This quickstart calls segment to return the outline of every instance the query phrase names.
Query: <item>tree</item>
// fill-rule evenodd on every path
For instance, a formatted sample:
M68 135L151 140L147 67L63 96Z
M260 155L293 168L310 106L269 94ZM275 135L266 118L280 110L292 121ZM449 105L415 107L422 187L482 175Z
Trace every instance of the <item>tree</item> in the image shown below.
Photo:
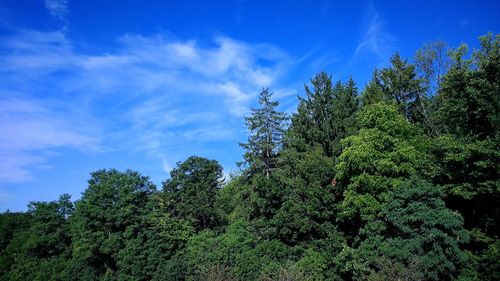
M334 130L334 136L332 148L333 148L333 156L339 156L342 150L341 144L341 140L351 135L357 131L357 125L355 115L359 108L358 90L354 81L351 77L344 85L339 80L334 89L334 95L332 123Z
M467 58L467 47L463 45L450 52L451 68L443 77L437 98L439 106L437 114L441 130L444 134L435 139L431 149L437 169L432 178L433 182L445 191L447 206L459 212L464 217L466 229L470 231L471 241L464 247L469 251L475 263L470 263L471 271L476 272L481 280L495 280L495 274L491 271L483 268L498 268L498 262L490 258L495 251L495 243L500 235L498 216L500 209L500 184L498 180L500 176L500 126L500 87L498 82L500 78L500 36L489 34L480 38L481 48L473 52L471 57Z
M408 120L421 123L423 118L427 116L422 116L423 112L422 102L426 98L425 93L424 80L418 77L416 72L415 65L411 64L406 60L401 58L398 52L390 58L391 66L375 72L373 82L370 83L370 96L376 100L378 99L379 93L381 91L384 100L395 103L400 111L405 117ZM376 83L380 89L378 91L376 85L372 85L372 83Z
M448 209L442 199L443 195L438 188L418 178L413 178L403 182L399 187L390 193L387 203L383 206L380 218L364 227L360 233L360 244L356 251L360 258L366 262L371 268L368 272L376 272L374 275L387 274L385 279L395 272L385 271L377 272L380 264L385 260L391 263L412 269L414 278L419 276L422 280L452 280L458 276L467 259L466 253L459 247L468 241L468 234L463 228L463 219L461 215ZM403 271L396 274L408 274Z
M248 139L248 143L239 143L245 150L244 158L245 162L249 167L250 176L256 173L263 173L267 179L276 168L276 160L283 141L283 136L285 129L285 123L287 116L282 112L277 111L276 107L279 105L278 101L271 100L272 94L268 88L264 88L259 95L259 103L263 108L252 109L252 115L245 118L247 127L251 133Z
M183 249L188 240L194 235L195 230L190 221L185 219L175 218L166 210L162 196L159 194L154 194L149 203L153 205L153 211L145 218L141 228L136 236L128 240L124 248L119 251L117 255L118 279L123 280L141 280L145 281L160 278L159 280L165 280L165 276L158 276L162 273L163 267L167 266L168 262L179 250Z
M145 219L150 212L149 196L156 190L154 184L150 182L149 178L141 175L137 172L131 171L121 172L113 170L101 170L91 173L91 178L88 182L88 188L84 191L80 200L76 202L76 207L71 219L73 242L72 250L74 258L96 271L98 275L110 278L117 275L119 256L120 251L125 248L129 241L135 238L143 227Z
M197 234L191 238L184 249L178 253L174 259L177 264L165 269L166 280L182 280L183 277L189 280L202 280L200 275L204 275L206 271L212 268L224 268L229 275L233 276L238 280L260 280L260 276L288 259L291 250L284 244L274 240L261 239L252 231L246 222L237 220L220 233L208 229Z
M292 150L284 151L280 162L284 163L267 189L273 197L267 195L267 209L266 218L268 218L267 227L273 230L273 238L277 238L289 245L293 245L327 237L332 227L331 221L334 219L336 198L331 182L334 177L334 160L324 155L322 149L317 146L316 150L302 153L298 153Z
M500 86L499 82L500 78L500 34L494 38L492 34L480 38L482 48L473 54L474 60L464 58L468 48L464 45L451 52L452 64L449 72L444 76L438 95L440 106L438 114L445 131L458 136L469 136L482 140L489 137L500 139Z
M360 129L356 134L348 137L343 141L344 149L336 166L338 184L335 188L342 194L339 216L341 221L345 221L349 226L350 231L355 231L350 235L355 235L357 229L365 223L378 217L383 206L387 199L387 194L401 184L402 180L416 174L418 170L417 164L422 156L414 144L417 131L398 111L394 105L383 103L378 103L366 107L359 113L358 118Z
M266 237L275 238L289 245L294 245L328 237L329 231L333 228L331 222L335 212L335 201L336 197L333 191L332 182L335 176L335 164L336 158L341 151L340 140L356 130L354 114L358 108L357 90L354 80L350 79L347 83L338 82L332 87L330 76L323 72L313 77L314 93L306 87L307 99L300 99L299 112L292 117L292 123L287 135L286 143L278 158L280 166L268 181L254 177L254 189L258 195L257 204L259 217L256 221L256 226Z
M304 152L310 150L314 150L316 146L319 146L327 157L337 157L340 153L340 140L355 131L354 114L358 108L357 89L355 85L354 80L350 79L346 85L342 84L339 80L334 87L330 76L323 71L312 78L311 83L314 89L312 90L307 86L305 86L306 98L299 97L299 103L297 111L292 117L292 123L288 135L286 146L299 152Z
M59 201L45 202L31 202L28 207L28 214L30 217L30 226L17 234L10 242L2 254L2 265L0 268L3 272L6 280L56 280L57 276L63 275L66 265L66 261L69 257L69 251L71 243L70 234L67 221L73 210L73 205L68 194L60 195Z
M380 70L376 69L375 69L372 75L372 77L370 81L365 85L365 87L362 92L361 97L361 102L363 106L363 107L380 102L384 100L384 94L383 90L381 86L380 75Z
M163 183L163 194L166 207L169 212L176 218L191 220L194 226L197 231L217 226L218 218L216 195L222 183L222 168L217 161L195 156L192 156L183 162L178 162L176 167L170 173L171 178L167 180Z
M415 53L415 62L416 70L420 73L424 83L426 84L430 95L434 95L437 91L440 88L443 76L448 70L449 66L449 61L447 54L448 49L446 43L442 41L438 41L434 42L426 43Z
M31 215L28 213L17 212L13 212L7 211L7 212L0 214L0 277L7 273L14 262L15 262L13 249L17 249L21 247L21 246L17 244L15 245L17 238L24 232L28 230L31 222ZM13 243L13 245L9 244Z

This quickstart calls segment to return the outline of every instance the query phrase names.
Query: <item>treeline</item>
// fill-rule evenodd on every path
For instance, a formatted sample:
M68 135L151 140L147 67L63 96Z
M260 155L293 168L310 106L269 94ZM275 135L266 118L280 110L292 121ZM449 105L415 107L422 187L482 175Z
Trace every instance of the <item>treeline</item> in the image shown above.
M63 195L56 201L31 203L27 212L0 214L0 280L352 280L500 280L500 242L499 238L500 192L500 35L489 34L480 38L480 48L470 52L465 45L452 50L442 42L426 44L411 61L394 54L388 67L375 70L371 81L360 91L353 80L335 82L327 73L316 74L305 88L305 97L300 97L297 111L290 117L279 111L270 91L264 88L259 98L260 104L245 121L250 133L243 147L245 151L239 172L224 182L221 167L217 161L194 156L177 165L159 190L148 178L132 171L100 170L92 173L81 199L73 203L68 195Z

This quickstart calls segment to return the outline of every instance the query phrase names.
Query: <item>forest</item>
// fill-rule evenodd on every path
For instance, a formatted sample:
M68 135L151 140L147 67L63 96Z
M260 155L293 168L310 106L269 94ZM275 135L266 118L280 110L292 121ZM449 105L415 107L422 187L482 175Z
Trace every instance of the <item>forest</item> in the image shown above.
M242 146L244 153L238 170L227 179L220 164L215 160L193 155L177 165L159 188L148 177L132 170L105 169L92 172L80 199L73 202L67 193L50 202L31 202L25 212L5 212L0 215L0 280L138 280L260 280L264 281L323 280L496 280L500 279L500 35L490 33L479 38L478 49L470 49L465 45L450 47L444 42L425 43L410 59L395 53L385 67L374 70L371 80L360 89L353 78L346 81L337 81L324 71L314 75L298 98L297 110L290 116L280 111L271 89L264 88L259 95L259 104L245 119L249 134Z

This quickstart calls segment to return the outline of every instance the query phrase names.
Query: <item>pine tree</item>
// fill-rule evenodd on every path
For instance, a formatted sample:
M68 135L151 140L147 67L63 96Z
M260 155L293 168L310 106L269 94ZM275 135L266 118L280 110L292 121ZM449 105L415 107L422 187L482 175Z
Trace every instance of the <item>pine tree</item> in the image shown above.
M268 88L264 88L259 96L259 103L262 108L252 109L252 115L245 118L246 125L250 132L247 143L239 143L246 151L244 155L244 163L249 166L248 172L252 175L256 173L263 173L267 179L276 167L276 163L278 152L282 145L283 137L285 130L285 123L288 118L285 113L279 111L275 108L279 105L278 101L271 100L272 93Z
M292 122L289 137L290 135L289 146L300 152L305 152L313 149L313 147L319 145L327 156L332 156L332 150L330 142L334 136L331 119L333 115L333 103L334 97L331 76L324 72L315 75L311 81L313 87L312 91L308 86L305 86L306 98L299 97L299 104L296 112L292 117Z
M337 157L341 151L340 140L344 138L351 133L355 128L353 120L354 114L358 108L358 104L357 89L352 78L346 85L339 81L332 85L332 77L323 71L312 78L311 82L313 89L305 86L306 98L299 98L299 103L297 111L292 117L292 123L288 135L287 146L294 149L299 152L303 152L315 150L317 146L321 147L324 154L328 157Z
M426 98L424 94L425 93L424 80L418 77L416 72L415 65L410 64L397 53L390 58L391 67L383 69L376 73L380 87L386 100L397 103L399 111L403 113L407 120L419 123L422 122L422 100Z

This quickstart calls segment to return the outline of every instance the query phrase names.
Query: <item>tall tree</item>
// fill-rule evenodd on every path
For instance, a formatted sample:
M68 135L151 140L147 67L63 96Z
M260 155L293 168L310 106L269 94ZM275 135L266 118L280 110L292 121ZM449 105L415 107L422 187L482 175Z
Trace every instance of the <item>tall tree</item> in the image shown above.
M258 194L264 199L260 213L265 220L265 232L287 244L292 245L329 237L335 227L331 223L335 213L335 197L332 186L332 180L335 176L335 164L336 158L341 152L340 140L356 131L356 127L354 115L358 108L357 88L352 78L345 84L339 81L332 85L330 76L323 72L316 75L311 82L315 86L313 90L306 86L306 92L307 98L299 98L299 106L298 111L292 118L292 123L287 135L285 146L279 157L280 166L271 182L258 181L265 189L256 184Z
M417 173L417 167L421 154L414 144L416 132L411 124L398 112L397 107L391 104L381 102L365 107L358 116L360 130L355 134L346 138L343 142L344 149L336 166L338 183L336 187L343 193L342 200L339 206L340 212L340 220L346 222L348 231L352 231L352 235L356 234L357 229L365 223L378 217L389 192L399 186L402 180Z
M450 61L447 55L448 48L445 42L441 41L437 41L435 42L426 43L415 53L415 64L417 72L421 75L423 81L426 85L430 95L434 95L441 85L442 79L444 75L448 70Z
M177 167L173 169L170 173L171 178L166 180L163 184L163 195L166 208L176 218L191 220L196 230L201 230L217 226L218 220L216 206L217 208L217 193L223 181L222 176L222 168L216 160L211 160L202 157L192 156L182 162L177 163Z
M461 136L469 136L482 140L488 137L500 138L500 44L500 35L494 36L490 34L480 38L482 48L473 53L473 59L464 58L467 52L467 46L463 46L451 52L452 60L452 65L449 72L445 75L438 96L440 104L439 116L446 132Z
M144 220L151 211L148 204L149 196L157 189L148 177L141 176L138 172L131 171L121 172L113 170L100 170L92 173L91 178L88 182L88 188L84 191L81 199L77 201L75 210L71 218L71 225L73 237L73 257L84 262L85 265L93 269L100 275L111 277L118 275L119 252L124 249L130 239L136 238L144 224Z
M489 34L480 38L481 48L473 52L471 57L467 56L467 46L463 45L450 52L451 68L443 77L437 100L439 106L437 114L441 130L446 135L441 135L433 141L432 151L438 168L432 180L445 191L447 206L460 212L464 218L466 228L471 232L471 241L466 247L475 258L476 264L470 263L471 267L475 267L481 280L498 280L498 274L494 274L494 269L500 268L498 261L494 261L498 255L498 237L500 237L500 224L498 219L500 212L500 152L500 83L500 35Z
M370 81L366 84L361 94L360 100L361 99L362 106L367 106L384 100L384 95L383 90L381 86L380 75L380 70L376 69L375 69L372 75L372 77Z
M247 143L240 144L245 150L244 159L249 168L251 176L256 173L263 173L268 179L272 172L276 169L278 152L282 145L283 137L285 130L285 122L288 118L284 113L277 110L278 102L271 99L273 94L268 88L264 88L259 95L259 103L262 108L253 108L251 116L245 118L247 127L250 132Z
M352 77L343 85L339 80L334 89L333 115L332 122L334 130L333 155L336 156L340 155L342 149L341 144L341 140L356 132L357 128L357 123L355 118L355 114L359 108L358 89L355 82Z
M378 82L384 96L385 100L396 103L401 113L409 120L417 122L420 122L422 118L421 114L422 112L422 99L425 98L425 90L423 80L417 76L415 65L411 64L405 59L401 58L398 52L390 58L391 66L376 72L377 77L376 81Z
M306 98L299 97L299 103L297 111L292 117L292 123L288 135L287 146L294 149L299 152L304 152L310 150L314 150L316 146L320 147L325 155L329 157L338 156L340 153L340 140L356 129L354 127L353 117L358 108L357 87L351 78L347 84L343 84L339 81L333 86L331 76L323 71L312 78L311 82L313 90L306 86Z

